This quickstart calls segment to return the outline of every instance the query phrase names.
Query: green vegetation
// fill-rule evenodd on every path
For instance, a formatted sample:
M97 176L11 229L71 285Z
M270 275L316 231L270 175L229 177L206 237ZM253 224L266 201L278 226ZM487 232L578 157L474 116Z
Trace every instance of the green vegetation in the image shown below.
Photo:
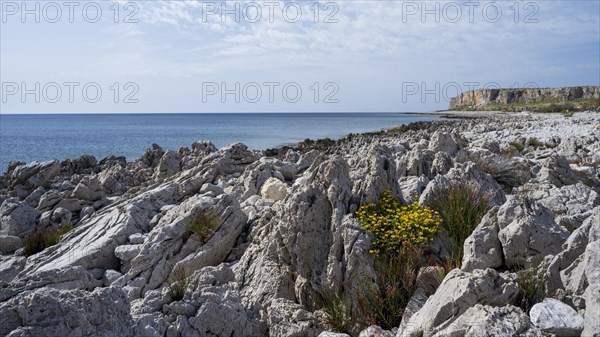
M195 235L195 237L198 241L202 243L206 243L214 233L218 227L220 223L219 217L213 214L201 210L198 214L194 215L191 219L186 222L186 228Z
M516 141L514 141L512 142L509 143L519 152L522 152L525 146L521 143Z
M538 138L533 137L528 140L527 145L532 147L536 149L545 145L545 144L537 139Z
M450 235L452 256L448 257L452 265L460 265L463 255L463 248L465 239L472 233L490 207L490 202L492 198L492 194L477 184L466 182L451 182L447 187L439 191L436 191L436 195L429 206L438 210L443 220L444 226Z
M385 329L390 330L399 325L401 321L404 311L415 289L420 260L422 255L422 249L418 248L406 247L402 253L378 256L375 260L375 282L363 282L356 292L360 322L365 326L378 325Z
M72 230L73 228L72 224L69 223L65 225L58 228L48 228L38 229L25 238L24 243L24 251L26 256L30 256L42 251L47 248L51 246L56 245L60 240L62 236Z
M534 304L541 302L545 297L546 293L545 280L545 276L547 269L547 265L544 263L533 263L527 262L522 266L517 266L516 270L517 276L518 294L515 300L515 305L520 307L524 312L528 312Z
M427 207L422 207L416 201L403 207L397 197L393 196L391 191L385 190L377 203L362 206L355 214L356 219L360 222L362 229L374 235L371 245L370 253L375 256L375 274L373 279L365 279L355 294L358 305L358 321L366 326L376 324L385 329L391 329L399 325L405 308L414 291L419 264L424 250L438 230L441 220L437 212Z
M185 294L187 288L190 283L190 278L189 276L183 267L179 266L174 268L171 273L166 279L165 282L168 287L168 292L171 297L173 301L178 301L182 300Z
M351 309L350 305L343 295L341 289L337 291L332 289L327 289L322 293L323 301L323 309L327 315L327 319L326 323L335 331L344 333L349 332L349 325L352 321Z
M402 206L398 198L394 198L391 191L385 190L377 204L371 204L363 206L355 213L355 216L361 224L363 230L373 233L375 237L372 241L372 249L369 251L376 256L387 253L394 254L398 254L403 252L403 248L410 247L418 247L428 241L432 240L441 222L439 215L437 212L427 207L420 206L417 201L406 206Z
M477 164L481 169L484 172L488 174L500 184L510 188L520 186L523 182L524 172L514 165L513 161L507 158L500 156L494 156L496 157L477 160Z

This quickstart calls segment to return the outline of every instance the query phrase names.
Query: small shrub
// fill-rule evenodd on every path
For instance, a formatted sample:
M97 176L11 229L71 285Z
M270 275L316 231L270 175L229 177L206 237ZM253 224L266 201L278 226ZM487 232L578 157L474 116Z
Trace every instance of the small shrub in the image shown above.
M196 239L202 243L206 243L211 236L212 236L219 225L220 221L219 217L213 214L203 211L201 211L186 223L186 228L196 236Z
M185 294L187 288L190 283L190 278L183 267L177 267L172 270L171 274L166 279L166 283L168 287L168 291L173 301L178 301L182 300Z
M447 187L437 192L430 205L430 206L438 211L449 234L452 254L449 258L454 265L459 265L462 260L464 241L474 230L490 207L490 203L492 199L492 194L477 184L464 182L451 182Z
M534 264L527 262L522 266L517 266L516 270L517 276L518 294L515 300L515 305L520 307L527 314L533 305L542 301L545 297L546 293L545 280L545 276L547 269L546 263L540 263Z
M420 260L423 249L416 249L412 247L404 247L402 252L397 254L385 255L378 256L375 261L375 282L363 282L356 292L360 323L365 326L378 325L387 330L391 330L400 324L404 311L415 289Z
M362 206L355 214L363 230L374 234L371 244L370 253L375 256L375 271L374 280L363 280L362 284L356 292L360 322L366 326L376 324L386 329L397 327L401 320L405 308L414 291L419 264L423 252L428 242L432 240L441 223L441 219L438 213L430 208L421 206L416 201L403 207L398 198L393 197L392 192L386 189L377 203Z
M572 111L566 110L568 111L565 111L561 113L565 118L569 118L574 116L574 112Z
M374 233L375 238L371 241L372 246L370 253L376 256L387 253L401 253L404 246L418 247L427 242L432 240L441 222L439 215L437 212L427 207L420 206L417 201L406 206L402 206L398 198L393 197L391 191L385 190L376 204L369 204L361 207L355 214L355 216L361 224L363 230Z
M349 331L349 327L348 326L352 321L350 304L344 298L341 289L337 291L332 289L327 289L322 293L323 301L323 309L327 315L327 319L326 323L336 332L345 333Z
M35 231L25 238L24 243L24 251L26 256L30 256L40 252L49 247L57 244L60 240L62 236L72 230L73 228L72 224L68 224L55 229L47 228L39 229Z
M539 148L540 147L544 146L544 143L538 140L537 138L533 137L528 140L527 144L535 149Z
M515 141L509 143L519 152L522 152L524 148L524 145L522 143Z
M477 160L477 164L481 169L484 172L490 175L500 184L510 188L520 186L523 182L523 172L515 166L512 160L498 156L491 158Z

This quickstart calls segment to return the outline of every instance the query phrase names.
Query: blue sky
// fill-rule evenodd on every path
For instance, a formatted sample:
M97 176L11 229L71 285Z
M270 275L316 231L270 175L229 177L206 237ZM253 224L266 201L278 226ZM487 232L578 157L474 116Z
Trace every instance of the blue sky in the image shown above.
M322 2L315 6L315 1L228 1L229 14L220 12L221 1L112 1L80 2L69 19L69 8L61 1L55 2L63 16L57 16L56 8L45 2L27 1L27 9L39 12L39 24L34 14L22 15L21 1L2 1L0 43L1 113L172 112L376 112L428 111L447 108L449 97L460 91L484 87L547 87L581 85L600 85L600 1L520 1L476 2L368 1ZM98 5L102 12L95 23L95 11ZM21 96L24 90L36 91L37 82L40 90ZM133 22L123 22L129 13Z

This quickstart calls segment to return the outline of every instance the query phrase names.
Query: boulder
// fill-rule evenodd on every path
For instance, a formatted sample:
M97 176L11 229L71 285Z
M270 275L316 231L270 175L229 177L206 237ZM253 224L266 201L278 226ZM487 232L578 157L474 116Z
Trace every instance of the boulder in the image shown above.
M340 333L327 331L323 331L316 337L351 337L351 336L345 333Z
M27 189L32 190L39 187L49 188L52 181L60 172L60 163L56 161L41 162L43 163L33 162L29 164L17 166L12 172L10 178L12 187L16 187L18 185L24 185Z
M553 215L548 209L526 198L518 196L510 196L505 204L489 211L471 235L465 241L462 268L467 271L484 268L497 268L504 264L509 267L530 263L539 262L539 257L556 254L562 251L562 245L569 236L568 231L555 223Z
M41 213L37 210L26 203L21 202L14 198L11 198L4 201L0 207L0 235L7 235L24 237L33 232L37 226L37 220Z
M46 211L52 210L56 204L57 204L61 201L62 197L62 196L58 191L54 190L50 190L42 195L39 202L37 206L37 209L43 212Z
M21 238L17 236L4 235L0 235L0 253L5 254L13 253L14 252L19 249L23 247L23 242Z
M116 288L100 288L90 292L78 290L74 291L65 291L49 288L41 288L34 291L23 292L16 297L6 302L0 303L0 336L7 336L10 332L11 337L39 336L56 337L96 336L109 337L117 336L128 337L133 337L133 321L129 311L129 303L123 290Z
M528 337L542 337L544 336L536 327L532 325L528 316L519 308L511 305L501 306L492 306L477 304L470 308L445 329L432 336L437 337L458 336L469 337L511 337L515 336Z
M361 331L358 337L393 337L395 336L394 332L382 329L381 327L374 325L373 325Z
M103 195L102 190L102 186L99 180L95 177L86 176L79 182L73 191L71 195L72 198L89 201L94 201L100 199Z
M397 337L403 337L432 336L446 328L470 308L477 304L496 306L504 305L516 297L518 290L513 275L500 274L493 269L479 270L468 273L455 268L446 277L434 295L429 298L422 308L411 317L402 329L398 330Z
M167 178L177 173L181 170L181 162L180 164L181 159L179 153L169 150L164 153L155 169L154 176L159 179Z
M581 296L589 283L589 278L593 276L593 268L587 265L588 262L593 263L593 260L585 259L588 244L600 239L600 207L596 207L592 212L591 210L592 215L587 218L580 227L573 231L562 247L562 251L554 256L550 262L547 269L546 286L551 295L558 289L564 289L573 294Z
M281 180L271 177L266 180L261 189L261 194L263 198L271 199L275 201L283 200L287 194L287 188L285 184Z
M71 223L72 215L72 213L68 210L64 208L60 207L57 207L52 213L51 218L52 222L62 225L65 225Z
M574 309L560 301L550 298L545 298L543 302L537 303L531 308L530 313L531 321L536 327L545 332L550 333L558 337L563 337L576 336L580 335L584 327L584 320Z
M441 132L441 131L437 131L432 134L429 146L430 149L436 152L443 152L447 153L451 155L455 154L459 149L458 145L449 133Z
M547 182L556 186L556 187L560 187L577 183L578 179L568 163L567 159L563 156L554 155L545 160L535 180L539 182Z

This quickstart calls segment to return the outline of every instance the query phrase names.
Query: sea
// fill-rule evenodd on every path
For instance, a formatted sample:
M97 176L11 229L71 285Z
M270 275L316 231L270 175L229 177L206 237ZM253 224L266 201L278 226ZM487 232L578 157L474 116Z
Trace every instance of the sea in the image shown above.
M8 162L14 160L25 162L73 159L85 154L92 154L99 160L109 155L125 156L129 161L138 158L155 142L165 150L177 150L199 140L209 140L219 148L232 143L242 142L250 148L259 150L297 143L306 139L315 139L326 138L337 139L348 134L382 130L417 121L429 121L438 117L433 115L408 113L209 113L187 114L165 113L163 114L36 114L20 115L0 114L0 172L5 172Z

